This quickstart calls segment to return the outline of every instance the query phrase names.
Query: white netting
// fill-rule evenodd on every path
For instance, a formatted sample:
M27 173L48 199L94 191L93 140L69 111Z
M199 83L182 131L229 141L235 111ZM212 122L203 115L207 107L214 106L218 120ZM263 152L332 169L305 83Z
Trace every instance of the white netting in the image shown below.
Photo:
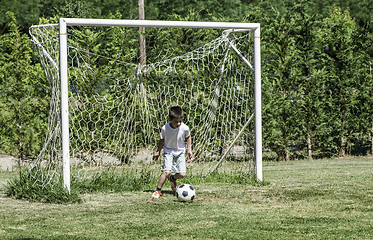
M70 130L70 153L73 165L84 166L100 165L104 162L123 164L149 161L159 138L159 128L168 121L168 109L174 105L180 105L185 112L184 122L191 128L195 161L194 167L199 171L207 172L216 166L230 146L232 147L224 159L224 163L245 168L254 174L253 147L253 124L243 127L254 112L253 85L253 71L250 67L253 45L252 32L236 32L206 29L190 29L148 28L146 33L147 41L147 65L141 66L138 62L138 29L122 27L70 27L68 31L69 120ZM51 97L49 121L44 148L33 166L45 170L45 181L55 174L60 174L62 161L61 147L60 106L59 50L58 25L46 25L29 28L51 86ZM234 139L241 133L233 145Z

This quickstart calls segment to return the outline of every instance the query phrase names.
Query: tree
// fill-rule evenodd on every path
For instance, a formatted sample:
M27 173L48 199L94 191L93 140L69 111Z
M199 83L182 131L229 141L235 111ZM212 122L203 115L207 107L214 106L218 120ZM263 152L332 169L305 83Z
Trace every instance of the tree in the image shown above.
M373 152L373 78L372 68L373 68L372 54L369 50L373 48L373 35L365 28L359 28L354 35L354 42L356 55L355 62L356 67L357 88L358 92L357 93L355 108L353 109L353 113L355 116L355 124L358 130L356 134L354 148L354 154L363 155L367 154L369 150L371 155ZM370 148L366 145L370 142Z
M350 15L348 10L342 12L339 7L334 7L331 12L329 17L324 19L318 34L320 43L319 48L319 52L320 62L327 72L325 79L328 97L327 104L324 104L324 110L328 115L328 126L330 131L329 136L333 136L331 143L334 143L328 147L337 151L339 156L345 156L347 148L349 147L349 141L358 130L356 127L356 116L353 111L354 108L359 107L359 103L356 99L358 95L358 88L357 68L355 61L357 54L354 43L354 35L357 29L354 21Z
M323 100L319 97L323 95L322 88L322 78L318 77L322 74L322 69L318 71L315 67L318 60L315 58L316 46L315 31L317 24L316 15L311 16L305 11L308 7L301 3L293 8L293 14L298 26L294 32L295 42L295 46L298 51L299 55L296 60L296 67L300 73L295 84L298 86L297 95L293 100L293 104L297 107L298 127L299 132L298 137L298 148L302 148L302 145L306 145L308 159L312 159L316 136L320 130L319 126L321 125L323 112L322 114L320 106Z
M273 10L273 14L269 16L266 23L266 27L263 31L262 36L264 36L262 49L265 61L263 64L263 89L265 89L263 96L264 105L263 116L264 141L272 150L276 152L278 160L290 160L290 149L298 138L300 123L297 112L297 107L294 103L299 97L299 91L298 84L302 77L301 72L298 65L298 61L301 54L296 45L296 37L295 35L299 28L297 20L292 14L281 15L278 10Z
M39 153L42 146L47 120L47 85L45 77L40 64L34 64L32 60L32 54L31 43L27 35L20 33L13 12L7 12L7 25L10 31L0 37L0 92L1 96L0 101L0 107L1 111L0 120L0 135L1 149L6 152L11 153L21 159L34 157Z
M5 31L7 22L8 22L7 15L7 11L13 12L18 18L24 32L27 30L30 25L37 23L40 15L40 0L22 0L18 1L10 0L1 0L0 17L0 24L1 28L0 31L0 35Z

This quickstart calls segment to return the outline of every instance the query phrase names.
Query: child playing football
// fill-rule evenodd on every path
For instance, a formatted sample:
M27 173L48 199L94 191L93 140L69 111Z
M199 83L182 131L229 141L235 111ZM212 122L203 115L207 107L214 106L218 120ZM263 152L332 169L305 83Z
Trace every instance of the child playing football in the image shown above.
M187 146L187 153L190 161L192 161L194 157L192 151L192 143L190 131L189 127L182 122L184 114L182 109L178 106L170 107L169 114L169 122L161 128L161 134L157 150L153 156L153 160L157 160L160 155L161 151L163 147L164 153L164 163L162 167L163 173L160 177L156 191L152 195L153 198L158 198L162 197L161 189L167 179L171 182L171 188L175 193L177 186L177 179L184 178L186 174L185 151ZM170 175L173 171L174 175Z

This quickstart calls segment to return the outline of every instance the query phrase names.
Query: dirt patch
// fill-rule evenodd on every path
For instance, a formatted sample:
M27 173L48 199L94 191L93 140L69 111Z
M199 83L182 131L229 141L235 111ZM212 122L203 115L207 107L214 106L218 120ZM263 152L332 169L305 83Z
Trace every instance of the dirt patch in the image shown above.
M16 167L18 163L16 158L9 155L3 154L0 153L0 170L5 171L11 171ZM149 163L151 162L151 158L153 153L148 149L143 148L145 149L140 149L137 155L132 157L130 160L135 163L139 163L140 162L145 163ZM120 164L120 162L117 158L108 156L102 154L98 154L96 157L98 158L98 162L101 164ZM73 158L71 160L71 165L78 164L78 163L77 159Z
M13 168L17 166L17 162L16 158L15 158L11 156L4 155L0 155L0 170L6 170L10 171L14 169Z

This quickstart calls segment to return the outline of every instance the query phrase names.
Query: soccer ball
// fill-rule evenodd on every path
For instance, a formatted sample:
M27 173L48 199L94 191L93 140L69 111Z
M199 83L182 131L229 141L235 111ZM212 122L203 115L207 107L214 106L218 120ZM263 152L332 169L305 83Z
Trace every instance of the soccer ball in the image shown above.
M186 202L192 202L195 197L195 190L191 185L187 184L181 184L176 190L176 197L177 197L179 201Z

